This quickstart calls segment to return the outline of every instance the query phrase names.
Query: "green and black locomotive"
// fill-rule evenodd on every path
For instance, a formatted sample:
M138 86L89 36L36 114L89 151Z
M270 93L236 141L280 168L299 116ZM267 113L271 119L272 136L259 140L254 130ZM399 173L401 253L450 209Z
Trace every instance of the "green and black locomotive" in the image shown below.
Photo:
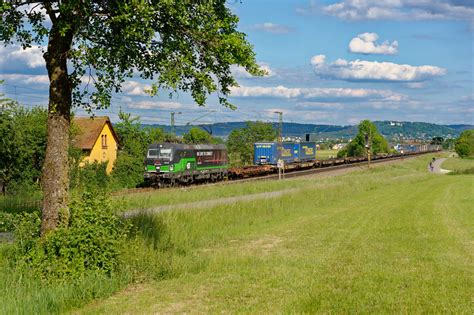
M229 166L226 147L223 145L194 145L163 143L161 144L153 144L148 147L147 156L145 160L145 179L151 181L152 186L174 186L179 184L184 185L199 182L213 182L226 178Z

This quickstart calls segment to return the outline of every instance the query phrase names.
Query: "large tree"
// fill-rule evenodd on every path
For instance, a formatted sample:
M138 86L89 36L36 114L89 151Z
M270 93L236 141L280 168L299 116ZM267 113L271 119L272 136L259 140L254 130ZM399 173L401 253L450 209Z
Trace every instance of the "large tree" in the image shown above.
M121 83L138 72L143 79L151 79L154 83L150 93L155 94L161 91L188 91L199 105L205 104L207 96L216 91L220 103L225 106L231 106L227 99L231 86L237 85L229 70L232 64L242 65L250 74L262 74L257 65L251 45L245 40L245 35L237 30L238 19L226 5L224 0L136 0L114 1L101 0L23 1L0 1L0 11L2 18L0 25L0 40L6 44L17 44L25 48L35 45L43 47L47 70L50 82L48 113L48 135L42 182L43 192L42 235L56 228L60 212L68 215L68 133L72 106L82 106L90 110L110 106L112 93L121 91Z
M249 165L253 163L253 151L255 142L270 141L274 141L277 136L276 130L273 128L272 124L258 121L256 122L246 122L246 126L243 128L234 129L228 136L227 145L229 151L229 155L232 165L240 166L241 165Z
M354 139L343 149L338 152L338 157L344 157L349 156L362 157L367 155L367 150L366 145L369 145L370 150L371 154L376 155L380 153L385 153L389 151L389 147L388 143L384 137L378 132L377 128L374 123L369 120L364 120L359 123L358 129L358 133Z
M463 158L466 157L470 157L474 156L474 130L472 129L470 130L466 130L462 132L460 136L456 141L455 146L455 150L459 156Z

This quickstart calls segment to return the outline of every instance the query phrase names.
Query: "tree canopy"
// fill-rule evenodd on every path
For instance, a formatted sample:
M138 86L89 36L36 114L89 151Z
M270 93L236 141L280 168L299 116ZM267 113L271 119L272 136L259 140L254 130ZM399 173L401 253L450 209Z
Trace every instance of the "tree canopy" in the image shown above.
M46 50L45 59L51 58L50 46L64 42L71 68L68 74L73 90L73 104L83 106L89 109L107 107L110 103L112 92L119 92L125 79L138 73L141 78L153 80L152 94L162 91L189 91L198 105L204 105L209 94L218 91L221 104L231 107L226 98L236 82L231 74L230 65L238 64L246 68L248 72L256 75L263 74L256 63L252 46L246 41L244 33L237 31L238 17L227 8L224 0L204 1L180 0L171 1L161 0L97 1L65 0L61 1L49 1L1 2L0 7L2 18L0 25L0 40L7 44L17 43L26 48L36 44ZM44 47L47 38L49 47Z
M456 141L455 146L455 150L457 154L461 157L470 157L474 156L474 130L470 129L472 130L466 130L462 132L460 136Z
M381 153L388 152L389 148L388 144L385 138L379 133L375 124L368 120L364 120L360 122L358 129L358 133L354 139L343 149L338 152L338 157L352 156L357 157L362 157L367 155L366 145L370 146L371 154L375 155Z
M192 127L188 132L183 135L183 139L185 143L190 144L206 144L212 142L212 136L206 131L198 127Z
M1 105L0 116L0 185L4 193L8 191L21 192L27 193L32 191L30 188L39 180L41 173L41 167L45 156L46 136L46 127L47 115L46 110L38 107L30 109L23 108L13 101L5 99L0 100Z
M246 127L233 130L229 135L227 142L227 146L230 160L233 165L248 165L252 164L253 158L253 145L255 142L268 141L274 141L277 135L276 131L270 123L258 122L247 122Z

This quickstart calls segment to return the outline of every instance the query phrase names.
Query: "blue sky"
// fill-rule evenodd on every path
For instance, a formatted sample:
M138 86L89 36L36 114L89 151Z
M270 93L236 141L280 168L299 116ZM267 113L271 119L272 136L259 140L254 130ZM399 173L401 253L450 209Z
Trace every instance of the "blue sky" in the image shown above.
M278 118L274 111L283 111L285 121L291 122L325 124L357 124L361 119L386 120L421 121L448 124L474 124L473 58L474 42L474 0L335 0L329 1L245 0L229 2L229 6L240 18L239 29L246 33L256 52L258 61L268 73L266 77L254 78L239 67L234 67L233 72L241 86L232 90L231 102L238 108L234 111L220 107L215 96L211 96L205 108L198 108L187 93L179 93L170 100L164 92L162 97L151 98L142 91L149 84L138 79L132 79L124 85L123 92L113 97L113 106L107 110L97 111L96 115L108 115L116 121L119 109L141 116L144 123L168 123L171 111L183 112L175 118L179 125L200 118L194 123L207 123L227 121L252 120L274 121ZM32 49L22 52L18 47L0 48L0 79L7 81L0 91L28 106L47 104L47 78L40 50ZM85 113L79 109L75 109L78 115Z

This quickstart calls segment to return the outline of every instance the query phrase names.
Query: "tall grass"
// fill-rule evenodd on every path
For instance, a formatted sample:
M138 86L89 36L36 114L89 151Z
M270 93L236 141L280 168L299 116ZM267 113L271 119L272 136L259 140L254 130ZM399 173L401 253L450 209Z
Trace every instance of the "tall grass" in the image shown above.
M474 276L469 258L473 221L472 196L466 195L469 177L437 176L426 171L427 156L394 165L380 167L331 178L308 177L288 180L205 187L182 190L162 190L150 195L130 196L117 199L116 207L145 207L292 188L297 190L272 199L239 201L233 204L197 209L190 208L153 215L146 212L132 218L133 229L124 251L124 265L120 272L109 277L89 276L74 283L45 284L29 278L22 278L7 259L11 245L0 245L0 284L0 313L58 313L72 310L87 313L175 313L244 312L257 313L294 312L361 313L444 312L472 313L470 298ZM93 299L104 298L131 283L132 287L110 299L102 299L83 309L77 309Z
M474 201L466 185L470 179L430 174L425 167L431 157L423 157L403 163L350 174L335 178L319 179L315 177L295 179L301 190L269 200L243 200L231 205L222 205L206 209L190 209L161 213L155 216L144 214L134 222L144 237L142 241L163 259L157 268L151 268L146 271L160 270L153 278L161 281L145 283L145 288L130 291L83 309L84 313L124 312L129 313L243 312L256 313L294 312L311 313L358 313L441 312L472 313L471 288L474 283L470 247L474 222L472 205ZM275 184L274 189L283 189L294 180Z
M0 314L54 314L64 312L80 306L93 299L107 296L121 288L127 283L129 279L127 274L116 274L110 277L95 274L91 274L73 283L56 282L52 283L45 283L33 277L17 272L15 267L7 260L11 257L12 245L6 244L0 244L0 287Z

